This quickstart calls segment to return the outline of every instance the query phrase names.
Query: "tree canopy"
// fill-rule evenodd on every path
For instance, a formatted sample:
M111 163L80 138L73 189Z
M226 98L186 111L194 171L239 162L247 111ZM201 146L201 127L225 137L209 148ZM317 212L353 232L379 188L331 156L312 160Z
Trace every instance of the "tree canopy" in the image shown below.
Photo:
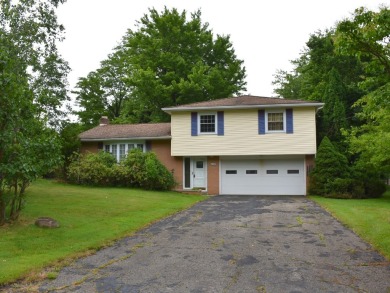
M128 30L121 43L107 59L101 63L101 67L79 81L77 101L84 108L78 113L83 122L88 118L90 123L97 123L98 116L104 113L120 122L152 122L166 121L170 118L160 108L165 107L231 96L245 90L245 69L243 65L243 61L238 59L228 36L214 35L210 29L208 23L202 23L200 9L188 16L186 11L180 12L176 9L165 8L162 12L152 9L138 21L136 30Z
M312 35L307 43L307 47L299 59L293 61L294 68L292 72L278 71L275 78L276 93L286 98L297 98L325 102L325 106L319 113L317 121L319 141L325 136L338 145L343 144L351 160L363 160L375 167L390 174L390 154L389 150L390 140L390 108L389 104L390 90L390 12L387 7L383 6L376 11L371 11L365 8L357 8L350 17L341 21L333 28L325 32L318 32Z
M345 132L351 147L351 152L360 154L362 158L368 161L388 174L390 174L390 60L390 10L386 7L381 7L378 13L362 8L356 9L352 19L347 19L339 23L335 35L336 44L340 54L355 56L364 65L364 76L362 81L358 86L367 93L354 104L354 108L362 109L355 115L363 124L352 128L349 132Z

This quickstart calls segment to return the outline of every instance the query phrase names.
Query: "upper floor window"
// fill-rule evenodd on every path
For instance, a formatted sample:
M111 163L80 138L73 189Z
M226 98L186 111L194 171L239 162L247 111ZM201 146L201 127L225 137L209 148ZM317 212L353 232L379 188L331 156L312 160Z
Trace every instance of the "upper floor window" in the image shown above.
M266 122L267 128L267 132L284 132L285 130L285 112L283 111L279 112L267 112L267 124Z
M294 126L293 109L289 108L290 109L267 109L269 110L261 109L258 110L258 134L263 135L267 133L279 133L294 134Z
M202 134L215 134L217 129L216 114L199 114L199 133Z

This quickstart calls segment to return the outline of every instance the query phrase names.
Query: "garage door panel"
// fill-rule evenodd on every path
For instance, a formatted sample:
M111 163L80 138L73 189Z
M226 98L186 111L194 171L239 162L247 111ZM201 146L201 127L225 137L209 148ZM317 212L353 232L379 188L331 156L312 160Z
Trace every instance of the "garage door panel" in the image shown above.
M292 160L221 160L221 193L226 194L283 195L292 195L305 194L305 184L303 168L304 164L303 159L296 159Z

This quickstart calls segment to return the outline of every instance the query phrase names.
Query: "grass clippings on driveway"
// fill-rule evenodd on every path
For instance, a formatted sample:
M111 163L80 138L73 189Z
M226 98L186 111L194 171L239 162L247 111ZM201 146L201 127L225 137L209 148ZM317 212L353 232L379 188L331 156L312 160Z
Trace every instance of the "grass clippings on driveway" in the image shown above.
M312 199L323 207L335 217L369 243L389 260L390 260L390 189L381 198L369 199L334 199L315 196L309 197Z
M17 223L0 227L0 284L11 282L23 277L36 278L38 273L46 266L55 264L62 260L84 254L88 251L93 251L110 243L115 240L131 234L150 223L184 209L205 198L194 195L186 195L174 192L161 192L147 191L136 189L87 187L64 184L46 180L38 180L27 191L26 204ZM37 218L42 216L55 218L60 224L60 228L52 229L39 228L33 224Z

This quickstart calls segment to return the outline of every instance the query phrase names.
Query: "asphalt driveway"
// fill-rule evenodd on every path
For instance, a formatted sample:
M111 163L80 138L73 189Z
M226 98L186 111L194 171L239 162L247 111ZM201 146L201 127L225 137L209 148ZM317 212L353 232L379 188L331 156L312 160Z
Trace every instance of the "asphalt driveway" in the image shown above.
M55 280L46 282L40 287L41 292L254 292L390 292L390 264L381 256L352 232L343 226L315 203L302 197L217 196L200 203L185 211L157 223L131 237L121 240L111 247L101 250L94 255L77 261L72 265L63 269Z

